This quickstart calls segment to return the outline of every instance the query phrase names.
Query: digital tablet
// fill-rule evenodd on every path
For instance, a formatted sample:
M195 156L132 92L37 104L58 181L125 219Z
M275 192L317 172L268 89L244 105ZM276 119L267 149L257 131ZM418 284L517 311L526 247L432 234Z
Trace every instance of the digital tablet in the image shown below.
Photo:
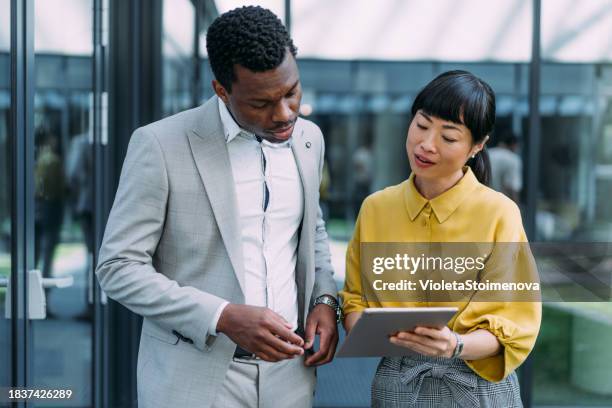
M414 353L410 349L394 345L389 340L389 336L400 331L413 331L417 326L434 327L440 328L446 325L449 321L459 310L455 307L415 307L413 308L371 308L365 309L361 317L356 323L343 343L336 353L336 357L385 357L410 355Z

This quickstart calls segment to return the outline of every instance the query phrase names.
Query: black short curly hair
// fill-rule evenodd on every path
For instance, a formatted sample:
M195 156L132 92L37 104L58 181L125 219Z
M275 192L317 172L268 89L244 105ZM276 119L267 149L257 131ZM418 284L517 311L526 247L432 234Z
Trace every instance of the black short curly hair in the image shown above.
M231 93L231 86L235 79L234 65L238 64L254 72L261 72L279 67L285 57L288 48L293 56L297 55L297 50L285 27L277 16L269 10L256 6L245 6L226 12L215 19L208 29L206 37L206 46L211 67L215 77L227 91Z

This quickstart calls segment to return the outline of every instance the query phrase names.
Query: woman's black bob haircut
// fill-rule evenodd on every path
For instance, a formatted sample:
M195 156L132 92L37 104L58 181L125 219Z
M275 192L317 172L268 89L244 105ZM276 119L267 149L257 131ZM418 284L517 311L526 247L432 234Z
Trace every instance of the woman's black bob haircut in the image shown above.
M467 71L456 70L442 73L423 88L414 100L411 111L413 118L420 110L429 115L459 124L465 125L470 131L475 144L483 141L493 130L495 123L495 95L492 89L486 82ZM484 148L474 159L470 159L467 164L471 167L478 180L487 186L490 178L490 164L487 152Z

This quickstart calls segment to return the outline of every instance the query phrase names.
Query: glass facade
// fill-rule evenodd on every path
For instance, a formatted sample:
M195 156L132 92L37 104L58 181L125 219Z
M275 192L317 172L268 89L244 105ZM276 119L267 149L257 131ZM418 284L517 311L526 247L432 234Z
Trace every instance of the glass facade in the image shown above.
M303 91L301 114L321 127L326 140L325 181L320 191L339 288L344 281L344 253L361 201L370 193L405 180L410 173L404 146L412 101L420 89L437 74L452 69L467 69L489 82L497 94L497 124L489 146L498 146L503 135L511 133L518 137L517 153L523 165L522 186L515 197L524 214L535 213L532 241L561 242L612 242L612 48L612 1L542 0L540 82L537 91L530 87L533 17L533 0L468 1L440 0L435 5L416 0L375 4L367 0L322 1L158 0L149 3L156 11L119 0L33 0L34 14L29 30L34 37L34 70L30 144L26 149L34 160L29 171L32 192L19 195L32 202L17 202L14 184L14 165L25 166L24 157L12 157L15 128L11 121L11 0L0 0L0 362L11 361L11 342L16 338L6 314L7 284L11 274L27 274L14 266L14 249L30 251L15 239L12 208L32 208L33 225L25 233L31 245L31 265L45 281L46 316L28 321L29 344L23 344L31 364L28 381L32 386L75 389L75 397L61 406L135 406L135 363L140 325L128 311L115 304L95 303L93 266L108 206L111 201L130 133L147 118L157 119L190 108L212 96L212 75L206 57L205 32L217 15L244 4L257 4L272 10L289 26L296 46ZM533 406L612 406L612 353L612 309L609 303L545 303L541 333L530 363L521 372L523 392L531 396ZM378 359L339 359L319 369L315 406L370 406L369 389ZM108 8L115 19L100 29L106 35L104 55L111 55L111 80L105 79L102 120L105 135L98 138L94 124L95 81L94 17ZM527 146L533 135L530 120L535 111L539 117L539 156L530 164ZM0 387L10 384L11 364L0 364ZM525 187L535 167L537 175L535 195ZM118 394L116 400L94 397L96 392ZM529 106L530 94L539 92L538 106ZM599 266L610 272L609 256ZM104 182L94 182L98 170ZM138 88L156 89L138 94Z
M542 5L542 57L540 97L541 135L536 220L536 238L540 241L585 242L612 242L612 215L609 202L612 191L611 153L612 145L612 57L608 40L612 27L612 1L586 2L574 2L543 0ZM575 406L610 406L612 402L612 371L609 362L612 357L608 346L612 341L612 303L544 303L542 328L533 356L534 383L533 392L535 405ZM610 273L610 256L601 259L598 267Z
M522 127L524 119L528 113L527 104L526 64L440 63L408 62L374 62L366 61L344 62L332 62L308 59L299 59L304 92L303 113L320 126L326 138L326 156L330 179L328 190L325 195L325 205L328 209L332 227L337 226L339 221L346 221L349 225L341 231L349 231L363 200L369 193L400 182L406 179L410 172L404 148L406 135L411 116L409 111L413 100L420 89L432 78L444 71L454 69L465 69L473 72L489 82L497 92L498 102L496 134Z
M162 100L163 117L192 107L192 85L194 78L194 51L195 35L194 31L195 21L195 9L193 3L189 0L163 0L162 62L163 94Z
M10 126L11 107L10 44L5 34L10 33L10 0L0 0L0 36L0 362L0 386L10 384L11 366L11 333L10 320L7 314L7 289L11 274L12 226L11 212L12 194L12 167L11 152L12 148Z
M35 1L35 27L34 156L33 180L34 220L34 248L35 268L39 270L44 282L46 302L46 318L32 320L33 356L32 383L38 387L60 388L70 384L75 396L64 406L88 406L92 400L92 378L93 230L93 196L92 155L93 141L91 129L92 102L93 2L76 0Z

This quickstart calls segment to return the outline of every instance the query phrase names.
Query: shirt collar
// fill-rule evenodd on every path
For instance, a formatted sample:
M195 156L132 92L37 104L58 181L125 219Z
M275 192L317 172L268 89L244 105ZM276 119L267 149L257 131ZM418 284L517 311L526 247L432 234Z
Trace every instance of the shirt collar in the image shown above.
M244 137L248 139L257 140L256 136L251 132L246 131L239 126L233 118L224 102L218 97L219 111L221 120L226 141L228 144L237 137L240 136ZM290 147L292 138L282 143L272 143L265 140L261 140L261 143L267 146L275 148Z
M231 115L227 107L223 101L218 97L219 110L221 121L223 126L224 134L226 139L226 143L230 143L233 139L242 133L249 135L254 138L253 134L244 130L240 128Z
M413 221L425 207L429 204L439 222L443 223L473 191L479 184L480 184L469 166L463 168L464 175L458 183L445 192L431 200L428 200L420 194L414 183L414 173L411 174L407 182L407 186L405 189L405 204L411 220Z

